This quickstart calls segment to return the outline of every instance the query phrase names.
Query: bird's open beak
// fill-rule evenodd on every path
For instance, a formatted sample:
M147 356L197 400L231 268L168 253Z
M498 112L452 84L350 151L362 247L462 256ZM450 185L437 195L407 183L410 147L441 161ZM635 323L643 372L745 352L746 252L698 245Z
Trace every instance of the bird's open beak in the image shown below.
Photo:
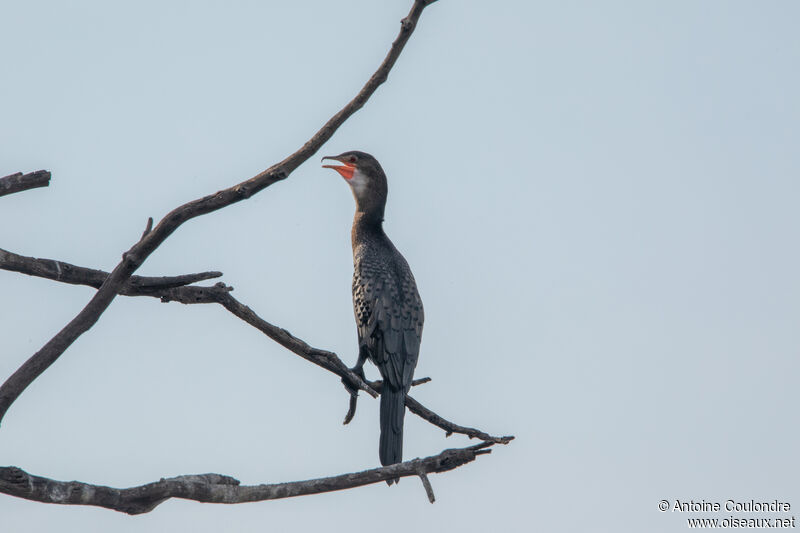
M356 168L353 164L346 162L342 161L336 157L332 156L326 156L322 158L322 162L327 159L338 161L343 164L342 166L332 165L322 165L323 168L330 168L336 170L344 179L348 180L352 179Z

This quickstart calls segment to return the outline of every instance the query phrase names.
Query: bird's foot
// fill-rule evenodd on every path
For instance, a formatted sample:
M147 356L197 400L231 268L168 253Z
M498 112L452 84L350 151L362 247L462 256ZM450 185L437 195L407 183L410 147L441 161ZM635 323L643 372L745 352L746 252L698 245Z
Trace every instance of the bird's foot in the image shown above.
M350 394L352 396L357 396L359 388L355 382L351 379L344 377L341 380L346 389ZM349 370L353 373L363 381L366 382L365 374L363 369L363 365L357 365Z
M342 378L342 382L348 392L350 393L349 408L344 420L342 424L347 425L351 421L355 415L357 405L358 393L358 389L352 381L344 378ZM366 382L366 380L362 365L357 365L350 370L358 376L361 380Z

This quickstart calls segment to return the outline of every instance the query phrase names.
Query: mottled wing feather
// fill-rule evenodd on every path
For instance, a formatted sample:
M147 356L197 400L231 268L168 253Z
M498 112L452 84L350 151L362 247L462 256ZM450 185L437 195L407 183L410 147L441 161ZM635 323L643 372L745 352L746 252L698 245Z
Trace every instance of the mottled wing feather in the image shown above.
M424 311L413 276L406 263L388 264L375 260L356 260L353 281L353 301L360 345L366 347L370 358L376 364L383 378L395 388L408 388L413 378L413 373L417 363L424 319Z

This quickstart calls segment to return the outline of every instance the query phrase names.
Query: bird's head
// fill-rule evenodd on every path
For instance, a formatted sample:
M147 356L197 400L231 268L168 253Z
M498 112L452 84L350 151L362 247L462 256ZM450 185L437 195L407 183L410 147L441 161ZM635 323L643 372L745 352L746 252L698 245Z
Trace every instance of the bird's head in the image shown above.
M376 159L369 154L359 151L348 151L336 156L325 156L322 160L334 160L342 165L323 165L323 168L330 168L336 170L345 180L351 188L359 211L373 211L378 210L382 218L387 192L387 183L385 173Z

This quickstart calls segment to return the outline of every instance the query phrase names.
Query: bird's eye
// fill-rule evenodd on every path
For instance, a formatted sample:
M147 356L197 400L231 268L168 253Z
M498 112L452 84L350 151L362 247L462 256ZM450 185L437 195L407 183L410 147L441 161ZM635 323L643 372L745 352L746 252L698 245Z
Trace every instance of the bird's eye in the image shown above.
M349 158L349 162L354 163L356 162L356 156L352 155Z

